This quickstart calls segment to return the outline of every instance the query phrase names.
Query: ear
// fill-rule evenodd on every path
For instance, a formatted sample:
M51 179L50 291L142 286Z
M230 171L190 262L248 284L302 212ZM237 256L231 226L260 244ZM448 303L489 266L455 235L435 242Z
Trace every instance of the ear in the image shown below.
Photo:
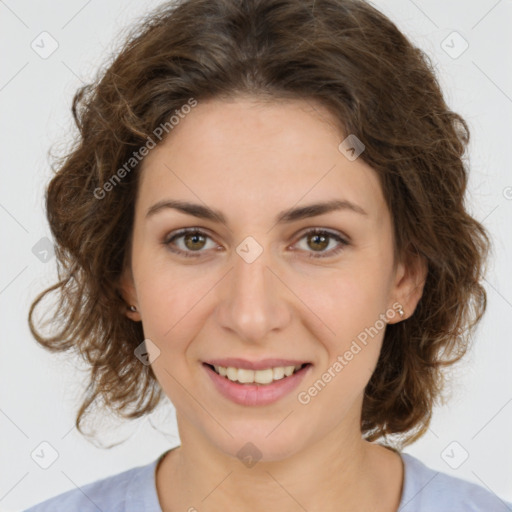
M405 251L405 255L397 265L394 284L391 294L395 301L392 309L397 309L399 304L405 314L401 317L397 315L387 323L396 323L405 320L413 315L417 305L422 296L424 287L428 272L428 264L426 258L422 256L417 252L409 249Z
M123 312L127 317L134 321L141 321L141 316L139 310L139 305L137 299L137 295L134 283L132 271L129 265L125 265L119 281L119 288L118 290L120 295L126 304L125 308ZM130 306L136 306L136 311L131 311Z

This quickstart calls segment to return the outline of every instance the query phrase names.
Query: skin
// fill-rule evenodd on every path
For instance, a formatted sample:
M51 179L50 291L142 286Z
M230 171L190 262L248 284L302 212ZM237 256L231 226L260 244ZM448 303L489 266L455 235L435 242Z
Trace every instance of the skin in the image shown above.
M297 392L307 390L351 345L352 341L398 301L406 312L403 319L396 313L387 323L403 321L412 314L421 296L426 273L425 263L416 259L394 261L392 220L375 171L360 158L350 162L337 148L345 136L329 111L310 101L295 100L268 102L241 96L229 100L201 101L143 161L136 205L130 263L122 274L121 287L124 299L138 308L126 314L134 321L143 321L144 335L154 343L148 347L155 376L176 409L181 446L169 452L156 470L156 486L163 511L190 510L299 511L397 511L404 479L401 458L391 450L361 439L360 423L364 390L375 368L384 336L384 328L305 406L297 401ZM239 357L252 360L275 357L305 360L313 364L298 389L270 405L254 407L235 404L218 393L201 363L217 357ZM276 215L286 209L334 199L348 200L362 208L366 214L344 209L284 224L275 224ZM225 214L226 225L166 208L146 218L148 208L166 198L207 205ZM174 240L174 248L201 256L187 257L173 253L163 242L180 228L199 227L207 236L204 240L184 237ZM249 264L235 250L247 236L252 236L264 251ZM236 454L249 440L263 454L253 467L243 465ZM350 241L345 247L331 237L323 244L305 233L310 228L323 228Z

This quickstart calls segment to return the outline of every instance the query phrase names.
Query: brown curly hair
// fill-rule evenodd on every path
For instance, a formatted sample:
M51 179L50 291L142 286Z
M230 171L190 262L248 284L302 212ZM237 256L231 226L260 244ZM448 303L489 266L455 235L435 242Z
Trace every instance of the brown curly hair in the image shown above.
M424 434L444 385L443 368L459 360L467 350L470 335L486 309L486 294L481 282L490 242L484 227L466 212L465 200L468 172L463 157L470 136L466 121L447 107L429 57L410 42L387 17L362 0L186 0L162 5L134 27L120 51L91 83L79 89L74 97L72 111L79 132L72 149L54 165L55 173L46 190L47 215L56 246L58 282L38 295L31 306L28 321L34 338L50 351L76 350L90 366L89 384L75 424L83 435L82 422L93 404L100 400L121 418L136 418L152 411L164 396L150 366L141 364L133 352L144 338L141 322L132 322L125 314L127 305L120 295L119 280L124 266L128 264L139 166L135 165L101 200L96 195L114 175L154 134L154 130L190 99L201 100L247 94L273 100L285 98L313 100L325 105L339 120L346 134L356 134L366 148L360 157L377 172L394 222L395 252L400 258L409 251L421 255L429 264L423 294L413 315L405 321L387 326L379 361L365 390L360 429L368 441L401 433L403 447ZM43 336L35 329L32 318L36 306L49 292L58 292L59 300L54 318L61 329L53 336Z

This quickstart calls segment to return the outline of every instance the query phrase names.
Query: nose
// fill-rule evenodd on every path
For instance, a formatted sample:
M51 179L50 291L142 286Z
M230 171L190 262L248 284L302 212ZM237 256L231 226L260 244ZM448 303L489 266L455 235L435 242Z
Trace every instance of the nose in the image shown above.
M265 341L271 333L283 330L290 323L292 316L291 305L287 297L290 292L278 277L279 273L268 260L265 250L256 260L250 263L246 261L235 252L233 256L233 267L224 281L224 288L222 297L217 308L217 320L223 328L232 332L238 339L253 343Z

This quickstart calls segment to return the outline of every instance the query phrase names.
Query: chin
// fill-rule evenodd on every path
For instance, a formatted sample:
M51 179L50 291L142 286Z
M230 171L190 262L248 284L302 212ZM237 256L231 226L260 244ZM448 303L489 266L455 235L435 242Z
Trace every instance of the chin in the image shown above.
M291 434L289 428L280 430L280 426L276 427L275 421L272 428L256 430L248 428L235 431L227 426L226 427L233 436L222 436L222 439L216 439L211 441L219 451L223 452L227 455L237 459L249 468L258 462L273 462L288 459L297 453L302 447L304 440L303 434L298 438Z

